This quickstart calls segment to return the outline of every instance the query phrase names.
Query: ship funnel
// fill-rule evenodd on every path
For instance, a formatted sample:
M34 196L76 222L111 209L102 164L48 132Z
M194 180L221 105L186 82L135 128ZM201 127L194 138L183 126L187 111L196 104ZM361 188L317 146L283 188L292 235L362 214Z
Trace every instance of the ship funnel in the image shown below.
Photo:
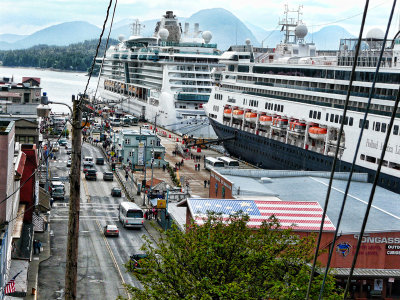
M194 33L196 36L199 32L199 23L195 23L194 26Z
M184 26L184 32L185 36L187 36L189 31L189 23L186 22Z

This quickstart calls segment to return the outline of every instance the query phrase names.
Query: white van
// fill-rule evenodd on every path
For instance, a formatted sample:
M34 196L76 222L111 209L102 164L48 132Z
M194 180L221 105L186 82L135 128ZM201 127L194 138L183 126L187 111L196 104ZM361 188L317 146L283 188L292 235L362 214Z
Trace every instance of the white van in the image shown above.
M237 160L227 157L219 157L217 158L223 162L225 167L228 168L235 168L239 167L239 162Z
M123 227L136 227L140 228L143 227L144 221L144 215L143 211L139 206L132 202L121 202L119 208L119 221L122 223Z
M87 166L93 167L94 166L93 157L88 157L88 156L84 158L83 165L84 167Z
M143 124L142 127L142 129L150 129L150 126L147 124Z

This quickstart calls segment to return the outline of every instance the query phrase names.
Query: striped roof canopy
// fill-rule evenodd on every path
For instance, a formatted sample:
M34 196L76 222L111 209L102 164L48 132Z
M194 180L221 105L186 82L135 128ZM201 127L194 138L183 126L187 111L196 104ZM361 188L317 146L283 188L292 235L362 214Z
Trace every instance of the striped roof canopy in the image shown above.
M196 223L200 225L204 223L204 219L209 212L221 213L223 217L227 217L240 211L249 215L249 219L248 226L256 228L260 227L263 221L268 220L273 214L279 221L282 229L292 228L293 230L310 231L319 231L321 223L323 211L318 202L296 201L282 201L260 200L215 199L202 199L192 198L188 200L188 206L192 216ZM326 215L324 223L323 231L334 231L335 227Z

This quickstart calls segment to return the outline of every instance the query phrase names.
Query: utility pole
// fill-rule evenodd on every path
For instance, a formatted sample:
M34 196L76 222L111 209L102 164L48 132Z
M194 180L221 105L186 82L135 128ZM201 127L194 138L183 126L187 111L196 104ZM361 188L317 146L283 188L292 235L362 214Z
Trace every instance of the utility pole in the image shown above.
M154 157L154 144L156 140L157 142L157 119L158 115L156 112L155 119L155 128L154 130L155 140L153 140L152 147L152 152L151 169L151 182L150 191L152 191L153 185L153 173Z
M72 97L73 104L72 125L72 158L70 178L70 192L69 211L68 238L66 258L65 290L65 300L73 300L77 299L77 277L78 255L79 224L80 204L80 182L81 152L82 144L81 140L82 130L82 114L80 104L84 95L80 95L78 99L75 100L74 94Z

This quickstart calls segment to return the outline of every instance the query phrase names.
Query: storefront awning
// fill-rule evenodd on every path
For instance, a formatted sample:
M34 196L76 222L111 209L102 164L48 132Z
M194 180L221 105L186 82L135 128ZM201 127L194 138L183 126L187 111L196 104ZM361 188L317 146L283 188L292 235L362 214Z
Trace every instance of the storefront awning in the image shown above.
M353 277L364 277L385 278L400 278L400 269L367 269L355 268L353 273ZM350 273L350 268L332 268L331 271L332 275L336 276L337 277L347 277Z
M43 212L42 208L46 211L50 211L51 207L50 206L50 200L51 196L50 195L44 188L40 187L39 188L39 202L40 208Z
M15 178L16 180L20 180L22 176L26 160L26 155L22 150L18 156L15 167Z
M23 225L23 220L25 212L25 209L26 205L24 204L20 204L18 208L17 217L14 224L12 238L20 238L21 236L22 229Z

